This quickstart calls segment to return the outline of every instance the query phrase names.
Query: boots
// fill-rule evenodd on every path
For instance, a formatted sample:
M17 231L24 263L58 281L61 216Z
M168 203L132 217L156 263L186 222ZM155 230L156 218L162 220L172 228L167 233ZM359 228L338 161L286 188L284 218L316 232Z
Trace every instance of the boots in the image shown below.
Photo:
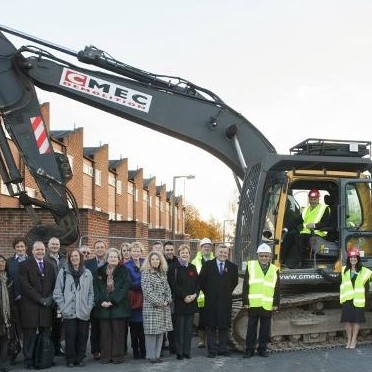
M206 331L204 330L200 330L198 331L199 341L198 348L205 348L206 346Z

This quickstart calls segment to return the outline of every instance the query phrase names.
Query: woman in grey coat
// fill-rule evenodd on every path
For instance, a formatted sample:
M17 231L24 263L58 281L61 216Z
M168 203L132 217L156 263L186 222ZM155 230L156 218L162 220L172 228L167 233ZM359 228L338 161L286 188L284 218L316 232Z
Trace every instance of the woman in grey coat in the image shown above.
M81 367L85 365L84 360L87 344L89 329L89 323L90 313L94 304L93 278L90 270L85 268L84 263L83 256L78 249L73 249L68 255L68 263L66 267L61 269L58 274L54 291L53 297L62 315L65 331L65 354L67 366L72 367L76 365Z
M160 356L163 338L166 331L173 331L170 306L172 300L171 291L167 279L167 263L163 255L159 252L151 251L143 263L141 270L142 271L141 284L144 299L143 308L143 318L146 349L146 357L152 363L157 363L161 362Z

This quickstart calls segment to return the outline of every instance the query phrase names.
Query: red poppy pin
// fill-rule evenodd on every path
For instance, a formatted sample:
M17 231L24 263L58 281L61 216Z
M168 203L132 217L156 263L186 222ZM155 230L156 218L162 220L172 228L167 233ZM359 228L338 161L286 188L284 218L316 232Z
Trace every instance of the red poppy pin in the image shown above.
M192 277L194 276L194 272L193 271L189 271L189 276Z

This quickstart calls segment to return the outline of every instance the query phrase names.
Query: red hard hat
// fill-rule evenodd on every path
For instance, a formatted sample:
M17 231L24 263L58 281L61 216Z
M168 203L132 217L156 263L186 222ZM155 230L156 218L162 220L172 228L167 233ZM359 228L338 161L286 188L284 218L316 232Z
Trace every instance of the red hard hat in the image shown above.
M311 189L309 192L308 197L314 198L318 198L320 197L320 193L318 189Z
M354 247L352 247L348 249L347 253L347 257L353 257L360 256L360 252L358 248Z

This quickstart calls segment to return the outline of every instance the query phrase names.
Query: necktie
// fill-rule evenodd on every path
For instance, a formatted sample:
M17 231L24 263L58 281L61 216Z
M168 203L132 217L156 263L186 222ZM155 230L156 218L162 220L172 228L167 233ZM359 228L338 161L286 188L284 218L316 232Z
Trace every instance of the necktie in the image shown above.
M41 260L40 262L38 262L40 272L43 274L44 274L44 264Z
M219 273L222 277L223 274L223 271L224 267L223 266L223 262L220 262L219 265Z

